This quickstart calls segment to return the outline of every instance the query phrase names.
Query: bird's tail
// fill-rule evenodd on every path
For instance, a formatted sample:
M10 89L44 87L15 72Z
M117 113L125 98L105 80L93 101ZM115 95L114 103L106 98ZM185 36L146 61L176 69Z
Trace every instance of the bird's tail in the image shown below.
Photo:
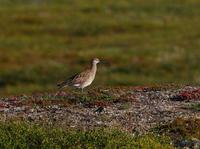
M58 89L61 89L69 85L67 83L65 80L64 82L62 82L58 84L57 85Z

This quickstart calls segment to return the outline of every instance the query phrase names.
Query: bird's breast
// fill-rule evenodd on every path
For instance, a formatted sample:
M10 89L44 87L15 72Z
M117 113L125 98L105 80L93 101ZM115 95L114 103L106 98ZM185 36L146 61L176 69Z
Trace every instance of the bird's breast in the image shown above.
M93 81L95 77L95 75L92 75L86 80L85 81L82 85L83 88L89 86Z

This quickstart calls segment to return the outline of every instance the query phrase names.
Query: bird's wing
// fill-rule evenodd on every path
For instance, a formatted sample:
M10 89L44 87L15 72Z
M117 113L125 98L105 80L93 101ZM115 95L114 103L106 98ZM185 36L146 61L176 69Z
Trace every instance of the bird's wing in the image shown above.
M85 70L87 71L84 71L74 76L73 75L73 79L72 77L70 81L71 83L69 84L81 84L87 80L89 78L90 74L90 70Z
M75 75L74 75L62 82L58 84L57 85L59 89L60 87L60 89L66 86L73 84L72 82L73 80L78 74L77 74Z
M72 76L56 86L60 87L58 88L62 88L66 86L73 86L77 85L78 86L84 82L88 79L90 74L90 70L89 69L82 72Z

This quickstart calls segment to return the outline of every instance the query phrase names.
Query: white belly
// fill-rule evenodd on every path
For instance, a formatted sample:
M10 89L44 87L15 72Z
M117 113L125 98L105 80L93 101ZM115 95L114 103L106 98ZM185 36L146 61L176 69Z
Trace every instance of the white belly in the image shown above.
M95 77L96 76L92 76L84 82L80 87L80 88L84 88L90 85L93 81Z

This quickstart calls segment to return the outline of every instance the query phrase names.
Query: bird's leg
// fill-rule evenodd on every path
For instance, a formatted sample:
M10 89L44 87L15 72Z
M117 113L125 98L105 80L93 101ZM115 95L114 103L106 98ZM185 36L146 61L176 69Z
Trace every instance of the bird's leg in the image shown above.
M83 88L81 88L81 93L82 99L83 101L87 101L88 99L86 98L88 98L86 93L85 93Z

